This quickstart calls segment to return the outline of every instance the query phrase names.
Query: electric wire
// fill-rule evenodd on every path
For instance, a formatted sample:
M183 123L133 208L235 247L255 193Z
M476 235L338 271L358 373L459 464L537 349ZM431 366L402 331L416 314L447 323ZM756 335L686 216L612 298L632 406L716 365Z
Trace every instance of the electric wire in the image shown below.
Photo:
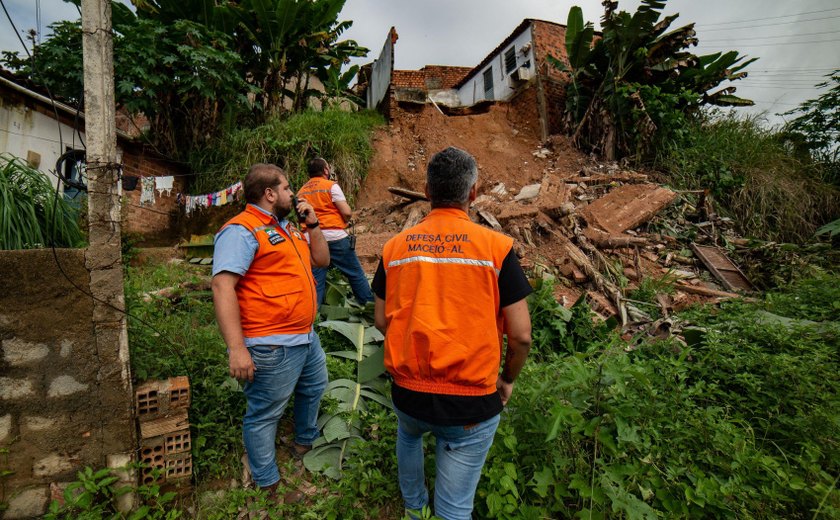
M830 19L840 18L840 14L835 16L823 17L804 20L797 20L767 24L752 25L748 26L730 27L722 28L702 29L703 32L730 31L744 29L776 26L783 25L787 25L795 23L799 24L808 22L829 20Z
M727 25L745 23L775 19L812 14L836 11L840 11L840 8L832 8L828 9L818 10L791 14L774 16L770 17L751 19L734 21L724 22L718 22L706 24L697 24L704 26L712 26Z
M831 31L823 31L804 34L771 35L766 36L746 37L738 37L737 41L748 40L764 40L770 38L780 38L803 37L808 37L829 34L840 34L840 31L833 30ZM730 39L703 39L702 42L721 42L730 41Z

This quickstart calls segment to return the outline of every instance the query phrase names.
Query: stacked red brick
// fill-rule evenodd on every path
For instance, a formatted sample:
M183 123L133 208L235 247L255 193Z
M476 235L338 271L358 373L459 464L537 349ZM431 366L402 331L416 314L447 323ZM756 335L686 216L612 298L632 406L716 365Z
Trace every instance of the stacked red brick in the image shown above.
M143 465L141 472L141 484L162 483L171 483L175 484L188 482L192 474L191 443L188 414L190 402L190 389L189 380L185 375L161 381L150 381L136 388L136 413L140 428L140 461Z

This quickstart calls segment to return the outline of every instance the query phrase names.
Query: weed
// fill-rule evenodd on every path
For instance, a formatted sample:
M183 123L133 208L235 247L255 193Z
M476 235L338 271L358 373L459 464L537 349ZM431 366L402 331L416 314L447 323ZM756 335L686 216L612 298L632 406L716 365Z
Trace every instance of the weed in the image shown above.
M840 194L837 187L823 182L811 174L807 164L800 162L776 130L766 128L758 117L722 116L713 112L689 126L683 142L676 142L659 150L653 165L666 172L668 177L676 186L693 189L709 189L735 219L743 234L767 240L799 242L809 239L818 227L840 216Z
M198 177L193 189L197 192L206 192L216 190L240 180L251 164L259 162L267 162L281 165L289 175L289 180L293 187L298 188L309 178L306 172L307 161L319 155L330 162L344 191L351 203L365 175L373 153L370 138L373 129L384 122L378 113L370 111L348 112L337 110L326 110L322 112L309 111L297 114L285 119L273 119L256 128L235 131L194 156L192 160L193 170L207 173Z

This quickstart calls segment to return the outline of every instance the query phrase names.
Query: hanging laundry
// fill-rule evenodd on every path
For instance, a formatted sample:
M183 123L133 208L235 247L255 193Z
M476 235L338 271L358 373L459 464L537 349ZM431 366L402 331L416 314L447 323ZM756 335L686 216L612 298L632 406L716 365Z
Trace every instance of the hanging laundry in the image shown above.
M160 177L155 177L155 184L158 196L162 196L162 192L165 192L166 196L169 196L173 188L174 180L174 176L164 176Z
M145 204L153 205L155 202L155 177L142 177L141 182L142 189L141 190L140 205L147 205Z

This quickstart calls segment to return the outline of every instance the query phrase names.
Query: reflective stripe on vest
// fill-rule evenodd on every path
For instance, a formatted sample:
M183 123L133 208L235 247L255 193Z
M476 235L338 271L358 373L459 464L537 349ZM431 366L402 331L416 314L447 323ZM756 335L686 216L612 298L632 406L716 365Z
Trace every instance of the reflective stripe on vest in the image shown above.
M333 202L332 199L331 189L335 182L321 177L314 177L302 186L297 195L299 198L304 199L312 205L315 211L322 229L345 229L347 226L340 212Z
M249 339L280 334L300 334L311 332L317 310L314 280L312 275L309 246L302 233L289 224L287 229L280 228L272 217L249 205L244 211L227 222L221 229L231 225L241 225L250 231L257 240L259 245L249 269L240 279L235 288L239 306L243 335Z
M387 323L385 346L385 364L397 384L407 389L421 392L454 395L487 395L496 391L496 383L501 357L504 322L499 306L498 276L503 262L513 245L512 239L471 222L466 214L459 209L439 208L433 210L420 224L395 236L384 246L383 263L386 273L385 311Z

